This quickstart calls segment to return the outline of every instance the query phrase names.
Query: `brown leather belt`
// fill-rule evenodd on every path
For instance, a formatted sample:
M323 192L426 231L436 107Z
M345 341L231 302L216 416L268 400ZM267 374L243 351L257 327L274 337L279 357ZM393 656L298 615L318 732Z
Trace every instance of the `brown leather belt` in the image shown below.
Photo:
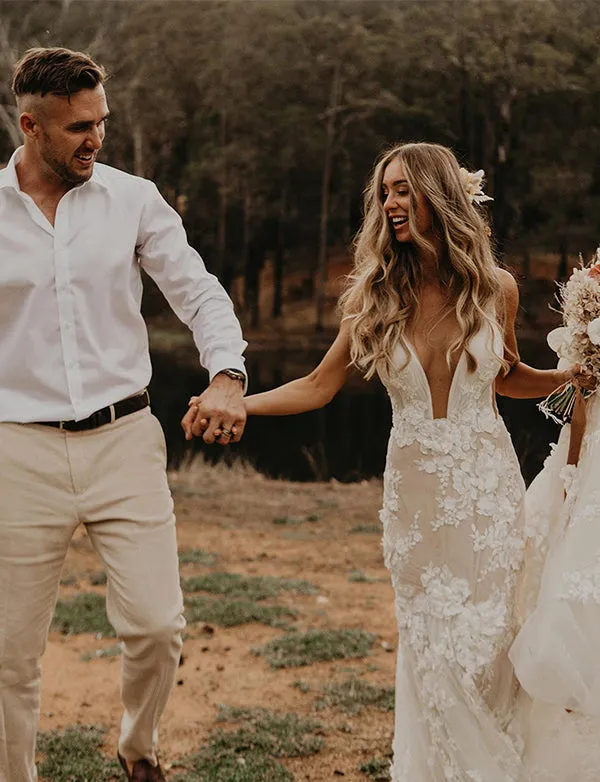
M149 396L147 390L140 394L126 398L93 413L87 418L77 421L48 421L36 422L43 425L55 427L67 431L82 431L94 429L114 421L122 417L133 413L145 408L149 405Z

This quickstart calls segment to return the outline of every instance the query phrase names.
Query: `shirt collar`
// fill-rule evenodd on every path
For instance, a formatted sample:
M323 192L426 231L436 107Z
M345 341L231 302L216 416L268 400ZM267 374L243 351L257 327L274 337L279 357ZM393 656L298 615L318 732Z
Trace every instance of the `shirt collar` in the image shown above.
M0 169L0 189L12 188L18 192L22 192L20 186L16 170L16 166L22 157L23 145L15 150L8 163L4 169ZM92 183L106 190L109 189L105 179L99 170L97 162L94 166L92 175L89 180L78 187Z
M23 147L21 146L15 150L8 163L4 169L0 170L0 189L8 188L12 188L20 192L20 188L16 170L16 165L20 158L22 153Z
M101 173L100 165L96 162L93 169L92 175L88 181L90 183L92 183L106 190L110 189L109 188L106 179L102 172Z

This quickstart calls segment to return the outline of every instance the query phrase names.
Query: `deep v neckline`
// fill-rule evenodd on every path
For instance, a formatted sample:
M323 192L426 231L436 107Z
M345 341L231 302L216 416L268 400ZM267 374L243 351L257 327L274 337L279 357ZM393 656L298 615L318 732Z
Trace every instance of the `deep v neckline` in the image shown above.
M458 373L458 371L465 354L465 350L463 349L454 369L450 383L446 408L444 416L434 416L433 399L430 383L420 358L415 347L410 340L404 337L406 343L409 350L422 377L429 401L430 416L432 420L443 420L448 419L455 383Z

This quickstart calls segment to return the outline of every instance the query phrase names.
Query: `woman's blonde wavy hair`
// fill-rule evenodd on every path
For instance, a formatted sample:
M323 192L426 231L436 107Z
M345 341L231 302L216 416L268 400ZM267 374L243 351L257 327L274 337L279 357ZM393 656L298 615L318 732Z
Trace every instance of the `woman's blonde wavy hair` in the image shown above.
M343 319L349 321L351 362L371 378L380 367L390 372L394 352L399 342L406 349L404 334L407 325L418 310L423 281L418 251L433 252L434 248L416 228L417 191L424 195L433 213L433 229L441 237L445 252L438 260L440 277L448 292L448 312L455 310L460 332L446 352L449 365L453 354L465 350L469 372L478 366L468 346L470 340L486 322L495 327L494 306L499 295L498 267L491 248L488 225L476 206L469 201L458 163L452 151L441 145L426 143L408 143L397 146L384 153L377 163L365 192L363 224L355 239L354 266L340 300ZM393 235L383 208L382 181L386 167L395 159L402 163L410 191L409 224L414 243L399 243ZM507 372L510 363L500 358L501 367Z

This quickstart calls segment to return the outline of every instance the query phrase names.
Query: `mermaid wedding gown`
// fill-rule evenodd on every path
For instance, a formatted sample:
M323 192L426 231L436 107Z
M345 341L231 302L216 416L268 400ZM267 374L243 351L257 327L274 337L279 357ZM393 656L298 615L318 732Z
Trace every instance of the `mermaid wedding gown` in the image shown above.
M528 489L526 498L528 543L521 609L525 622L510 652L518 676L529 697L522 693L519 705L519 729L525 740L524 764L531 782L597 782L600 777L600 393L588 402L588 418L578 467L566 466L571 427L565 426L543 469Z
M507 653L515 634L515 592L524 552L524 485L510 437L496 409L493 388L503 347L501 335L486 326L471 340L470 349L479 366L469 373L464 352L453 375L446 417L434 419L429 383L414 349L409 346L409 362L403 347L398 347L394 370L381 375L392 402L393 419L384 478L384 497L382 513L384 558L393 582L399 635L397 663L394 753L391 782L514 782L522 780L519 742L507 730L513 711L517 687Z

